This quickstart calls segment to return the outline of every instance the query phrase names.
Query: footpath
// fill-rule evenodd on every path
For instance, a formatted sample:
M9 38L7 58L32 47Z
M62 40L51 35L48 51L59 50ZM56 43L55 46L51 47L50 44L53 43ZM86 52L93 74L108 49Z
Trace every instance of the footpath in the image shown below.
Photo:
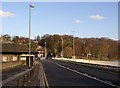
M63 58L56 58L54 59L60 60L64 60L78 62L86 63L93 64L104 65L111 66L120 67L120 61L104 61L92 60L88 59L90 60L81 59L77 59Z

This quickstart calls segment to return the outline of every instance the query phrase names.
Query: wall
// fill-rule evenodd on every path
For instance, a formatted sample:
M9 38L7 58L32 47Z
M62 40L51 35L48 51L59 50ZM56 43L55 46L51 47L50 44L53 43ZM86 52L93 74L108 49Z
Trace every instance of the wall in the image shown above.
M16 61L14 62L3 62L2 65L2 70L9 68L13 68L13 67L22 65L21 61Z
M3 59L1 60L2 62L2 71L3 69L12 68L16 66L22 65L21 61L19 60L18 55L10 54L2 54L0 59Z

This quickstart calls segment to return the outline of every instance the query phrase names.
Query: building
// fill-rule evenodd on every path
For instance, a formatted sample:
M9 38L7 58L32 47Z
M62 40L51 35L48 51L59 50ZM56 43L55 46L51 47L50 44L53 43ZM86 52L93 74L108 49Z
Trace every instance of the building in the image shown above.
M2 52L1 54L0 52L0 57L2 58L1 62L2 60L2 69L4 69L14 67L20 65L24 65L29 66L29 52ZM30 63L31 61L30 66L32 66L34 65L35 58L37 57L38 52L36 51L32 52L30 54Z

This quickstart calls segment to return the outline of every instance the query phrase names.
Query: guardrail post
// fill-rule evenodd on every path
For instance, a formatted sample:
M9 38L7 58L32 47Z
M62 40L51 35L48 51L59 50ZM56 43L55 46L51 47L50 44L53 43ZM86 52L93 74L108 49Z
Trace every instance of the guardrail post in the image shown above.
M27 75L27 84L29 80L29 72Z
M24 86L26 86L27 82L27 78L25 77L27 77L25 73L24 78Z
M30 71L28 74L28 81L29 83L31 78L30 75Z
M32 71L30 71L30 80L32 77Z
M20 85L20 79L18 77L17 82L17 87L21 86Z
M25 74L23 77L23 81L22 86L26 85L25 84Z

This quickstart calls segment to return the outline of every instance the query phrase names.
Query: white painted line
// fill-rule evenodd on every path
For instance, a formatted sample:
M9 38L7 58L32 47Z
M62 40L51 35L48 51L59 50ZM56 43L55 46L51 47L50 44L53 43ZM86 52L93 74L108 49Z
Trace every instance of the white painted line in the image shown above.
M118 88L120 88L120 87L113 84L112 83L112 82L106 80L106 81L99 79L96 77L91 76L85 73L82 73L78 71L64 66L57 63L54 63L57 65L63 68L71 71L84 76L98 81L111 86Z
M39 63L41 67L42 77L43 79L42 80L44 84L42 85L45 86L47 88L49 88L49 86L47 78L45 73L44 68L42 64L42 63L39 62Z

